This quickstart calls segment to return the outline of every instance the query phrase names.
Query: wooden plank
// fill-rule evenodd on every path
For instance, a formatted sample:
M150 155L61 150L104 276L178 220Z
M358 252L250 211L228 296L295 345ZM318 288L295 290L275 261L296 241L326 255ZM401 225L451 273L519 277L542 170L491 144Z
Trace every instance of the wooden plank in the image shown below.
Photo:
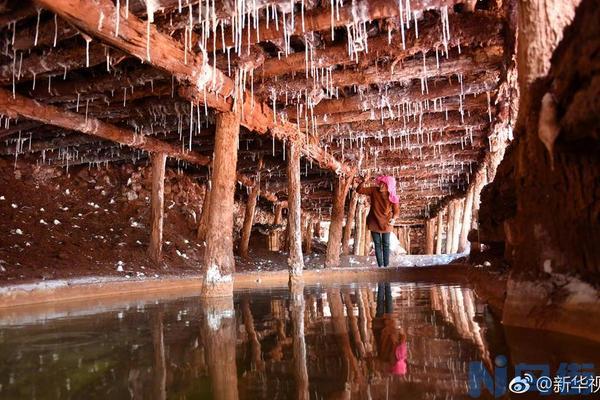
M15 95L4 89L0 89L0 108L4 114L14 118L21 117L47 124L71 130L98 137L132 147L150 152L162 152L171 157L199 165L209 165L210 157L182 150L180 146L176 146L151 137L135 133L129 130L89 117L87 118L83 115L63 110L51 105L44 105L24 96Z

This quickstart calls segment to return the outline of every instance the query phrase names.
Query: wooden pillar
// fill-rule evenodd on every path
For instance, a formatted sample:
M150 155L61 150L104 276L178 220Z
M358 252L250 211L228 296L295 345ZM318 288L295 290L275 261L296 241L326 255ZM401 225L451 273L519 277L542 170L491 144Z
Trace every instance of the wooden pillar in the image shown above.
M251 234L257 201L260 194L260 170L257 174L255 182L249 194L248 200L246 204L244 222L243 221L242 231L239 249L239 252L242 257L247 258L249 249L249 241Z
M367 219L370 208L371 207L367 207L364 211L363 217L363 221L362 223L364 228L363 229L362 249L362 253L361 255L365 256L369 255L371 239L371 234L369 228L368 229Z
M233 304L233 297L228 298L214 298L204 299L201 309L204 315L201 319L201 336L212 389L212 398L219 400L239 400L236 358L236 325L235 312Z
M357 206L357 210L354 217L355 219L355 230L353 252L354 255L361 255L361 242L362 244L364 226L362 222L362 216L364 211L364 207L363 200L359 199Z
M329 232L325 263L325 267L335 267L339 266L340 260L340 254L342 238L342 230L343 226L345 200L349 185L350 179L347 177L338 177L334 183L334 188L332 200L333 204Z
M234 196L236 181L237 154L240 125L240 111L236 110L231 112L218 113L216 117L216 126L212 182L212 189L210 195L210 209L206 242L207 242L204 260L205 269L201 297L233 296L233 274L235 267L233 252L233 230Z
M288 146L287 172L288 186L288 223L287 227L289 252L288 261L290 280L292 281L298 278L301 274L304 266L302 248L301 214L300 167L300 150L296 145L292 144Z
M479 213L480 201L481 192L483 188L487 183L487 171L484 166L476 175L476 184L474 187L474 192L472 210L471 229L478 229L478 217ZM481 251L481 244L478 240L476 241L472 241L471 244L470 253L473 254L477 253Z
M320 240L321 238L321 222L319 218L315 218L314 223L314 236Z
M281 234L279 230L273 230L269 235L269 251L280 251L281 243L281 239L280 241ZM275 207L273 223L275 225L282 225L282 220L283 204L281 203L276 203Z
M148 252L150 258L152 262L157 263L162 259L162 243L163 231L164 209L164 187L165 167L167 154L160 152L152 154L152 184L151 207L151 234Z
M436 249L435 254L442 254L443 231L443 209L438 210L437 221L437 232L436 245Z
M210 200L211 186L210 182L206 184L205 190L205 194L203 202L202 209L197 231L197 239L204 242L206 240L206 236L208 229L208 221L210 213Z
M464 202L463 216L458 246L458 251L462 253L466 251L468 247L468 234L471 228L471 221L472 215L473 201L475 186L475 182L470 186L467 192Z
M434 247L435 225L435 218L431 218L426 220L426 239L425 254L434 254Z
M446 224L447 226L446 239L445 254L451 254L452 248L453 229L453 225L455 210L455 203L453 200L449 202L448 207L447 218Z
M307 215L306 219L307 219L305 235L305 251L307 254L311 252L312 252L312 244L314 236L314 223L313 218L311 215Z
M342 240L342 254L346 255L350 254L350 248L349 243L352 235L352 231L354 227L354 223L359 194L353 190L350 200L349 209L346 218L346 223L344 227L343 235Z
M455 210L453 224L453 228L452 247L451 251L453 254L458 252L459 240L461 229L461 222L462 220L464 199L455 199Z

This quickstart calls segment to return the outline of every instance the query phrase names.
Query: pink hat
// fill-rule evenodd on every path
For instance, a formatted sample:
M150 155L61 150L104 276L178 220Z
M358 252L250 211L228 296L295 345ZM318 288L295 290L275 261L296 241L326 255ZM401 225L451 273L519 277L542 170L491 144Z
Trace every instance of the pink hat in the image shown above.
M386 184L389 194L389 201L394 204L398 204L399 203L399 199L396 193L396 182L394 177L393 176L389 176L381 175L376 178L376 182L378 183L382 183Z

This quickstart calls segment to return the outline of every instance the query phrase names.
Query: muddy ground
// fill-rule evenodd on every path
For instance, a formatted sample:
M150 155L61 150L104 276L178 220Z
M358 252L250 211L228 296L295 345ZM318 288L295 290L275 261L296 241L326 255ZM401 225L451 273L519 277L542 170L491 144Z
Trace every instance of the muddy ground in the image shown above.
M144 166L120 165L97 168L82 167L67 169L31 165L0 158L0 285L26 281L88 276L125 276L134 277L193 274L199 272L204 243L196 240L196 228L203 202L204 187L191 177L168 168L165 189L164 261L158 265L151 263L145 254L149 239L150 195L149 167ZM266 237L254 232L251 242L251 261L236 258L238 271L280 269L285 266L286 254L266 251ZM244 205L237 201L235 214L236 232L241 227ZM261 209L256 216L257 223L272 223L272 213ZM309 255L309 260L320 260L316 255Z

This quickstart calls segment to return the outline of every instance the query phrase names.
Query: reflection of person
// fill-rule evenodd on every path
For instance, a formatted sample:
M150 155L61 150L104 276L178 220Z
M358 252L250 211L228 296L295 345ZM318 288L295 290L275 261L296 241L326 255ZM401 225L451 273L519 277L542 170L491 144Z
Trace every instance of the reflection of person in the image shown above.
M373 327L375 339L377 343L378 355L379 361L385 365L385 370L397 375L405 375L407 371L407 348L405 335L397 330L393 316L393 306L390 283L378 283L376 317L373 322Z
M389 264L390 240L390 233L392 229L393 220L398 217L399 211L399 200L396 194L396 182L394 177L390 176L377 176L376 181L378 186L374 187L365 187L364 184L369 178L368 174L357 188L357 193L370 196L370 212L367 217L367 224L371 232L374 244L377 261L379 267L387 267Z

